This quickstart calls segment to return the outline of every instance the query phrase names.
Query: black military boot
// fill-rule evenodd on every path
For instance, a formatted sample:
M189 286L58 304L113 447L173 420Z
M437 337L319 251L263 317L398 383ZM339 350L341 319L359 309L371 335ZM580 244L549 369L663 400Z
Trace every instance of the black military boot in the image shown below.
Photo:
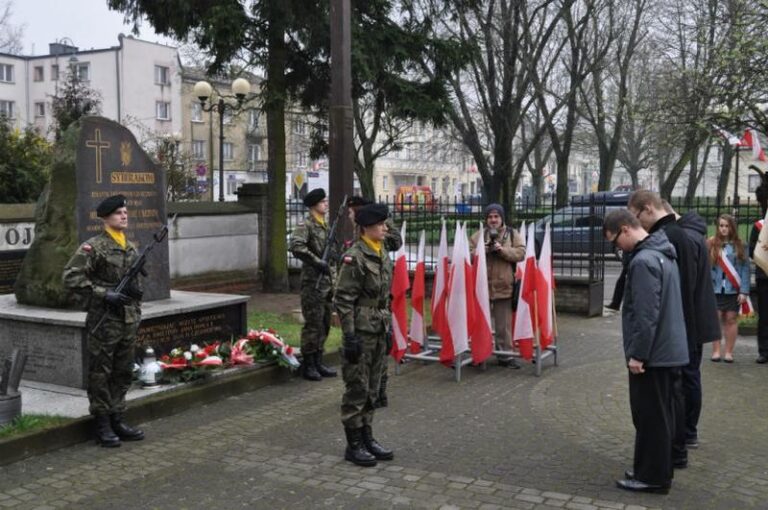
M324 351L318 351L315 356L316 361L315 366L318 373L323 377L336 377L338 372L334 369L323 364L322 357Z
M372 435L372 429L370 425L365 425L362 429L362 438L365 449L369 452L378 460L391 460L395 457L393 451L385 448L374 439Z
M377 407L388 407L388 403L387 388L388 376L386 372L381 376L379 392L379 397L377 403Z
M365 448L362 437L363 432L362 428L353 429L349 428L345 428L345 432L347 441L347 446L345 452L345 459L359 466L368 467L376 466L377 462L376 457Z
M97 444L99 444L103 447L120 447L121 443L120 439L113 430L111 425L109 416L105 415L95 415L96 437Z
M312 381L318 381L322 380L322 377L318 371L316 367L316 362L315 362L317 354L316 352L303 355L302 364L302 374L303 378Z
M140 429L132 427L124 423L122 413L115 413L110 416L110 418L112 429L121 440L128 441L140 441L144 439L144 432Z

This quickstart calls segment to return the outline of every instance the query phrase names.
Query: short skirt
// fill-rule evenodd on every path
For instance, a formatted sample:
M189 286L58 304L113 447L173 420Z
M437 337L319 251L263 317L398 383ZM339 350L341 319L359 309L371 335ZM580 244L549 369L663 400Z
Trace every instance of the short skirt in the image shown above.
M716 294L717 309L724 312L726 311L739 312L738 294Z

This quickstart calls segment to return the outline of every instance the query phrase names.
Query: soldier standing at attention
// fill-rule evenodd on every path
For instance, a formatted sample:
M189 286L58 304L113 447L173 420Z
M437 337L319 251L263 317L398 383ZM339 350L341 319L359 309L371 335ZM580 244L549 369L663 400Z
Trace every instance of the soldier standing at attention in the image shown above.
M141 319L140 302L143 294L139 282L132 282L124 292L117 292L113 290L133 263L139 256L133 244L125 238L125 230L128 225L128 211L126 207L126 198L121 194L104 199L96 208L97 215L104 223L105 231L81 244L64 269L63 278L65 287L82 297L87 306L86 326L89 357L88 385L89 409L96 420L97 442L104 447L120 447L121 440L136 441L144 439L144 432L123 423L123 414L126 408L125 396L132 382L136 335ZM92 330L105 313L105 318L97 330Z
M304 222L295 228L290 239L289 249L296 258L302 261L301 280L301 308L304 321L301 336L302 374L305 379L319 382L324 377L335 377L337 372L323 364L322 357L324 345L330 329L332 310L332 267L322 257L328 238L329 228L325 218L328 208L328 200L325 192L321 187L308 192L303 201L310 210Z
M392 272L392 263L383 245L387 231L386 221L389 209L383 204L370 204L357 209L354 219L361 229L360 236L344 255L336 284L335 305L340 318L343 334L342 353L342 372L345 388L341 406L341 417L347 440L345 459L359 466L374 466L378 460L391 460L394 456L392 451L383 447L372 436L372 426L375 404L379 396L382 365L386 363L387 349L387 335L391 322L390 291Z
M400 230L395 227L394 222L390 216L385 221L387 228L387 232L383 243L385 251L392 252L399 250L403 243ZM388 407L387 387L388 379L388 365L386 359L382 366L381 384L378 398L375 407ZM352 196L347 200L348 212L348 217L354 224L355 220L355 213L361 207L373 203L369 200L359 196ZM392 347L392 339L391 332L388 336L387 351L388 355ZM354 239L345 243L345 248L349 248L354 243Z

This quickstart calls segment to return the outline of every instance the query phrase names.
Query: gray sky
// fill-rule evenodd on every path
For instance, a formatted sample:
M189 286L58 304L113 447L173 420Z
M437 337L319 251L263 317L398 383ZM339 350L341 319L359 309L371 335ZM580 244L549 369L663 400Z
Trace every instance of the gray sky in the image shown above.
M17 25L24 25L23 55L43 55L48 53L48 44L64 37L70 38L79 49L104 48L118 45L118 33L129 34L131 27L123 24L123 14L108 9L106 0L13 0L13 9L12 24ZM141 27L139 39L179 46L171 40L156 35L150 25L145 22Z

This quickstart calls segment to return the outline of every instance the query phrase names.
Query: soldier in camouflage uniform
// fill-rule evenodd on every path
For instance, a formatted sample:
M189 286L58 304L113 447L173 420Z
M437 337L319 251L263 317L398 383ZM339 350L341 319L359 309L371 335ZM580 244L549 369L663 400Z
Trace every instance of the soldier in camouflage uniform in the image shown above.
M344 254L336 282L335 305L341 321L343 336L342 353L342 371L345 387L341 408L341 417L347 440L345 459L361 466L374 466L378 460L393 460L393 452L379 444L372 436L372 425L375 404L379 394L382 365L386 364L387 348L387 336L391 323L390 292L392 273L392 263L383 245L387 231L385 221L388 215L387 206L380 204L368 204L356 211L355 221L361 228L361 236Z
M301 336L302 374L305 379L318 381L325 377L336 377L336 371L325 365L322 360L323 349L330 329L332 312L332 285L334 268L321 258L328 240L329 228L325 216L329 207L324 189L318 188L308 193L304 199L304 204L311 210L304 222L295 228L290 239L289 249L296 258L302 261L301 282L301 307L304 320Z
M387 228L387 232L384 241L384 248L389 252L394 252L400 249L404 241L401 236L400 229L396 228L392 217L388 217L385 222ZM385 362L382 367L382 371L379 395L374 407L388 407L387 387L388 381L388 364ZM363 206L374 202L359 196L352 196L347 200L348 212L348 217L353 224L355 220L355 212ZM388 333L387 353L389 353L392 347L392 339L391 332ZM345 245L346 249L350 247L354 241L348 241Z
M103 220L105 231L81 244L64 269L63 277L64 285L83 299L87 306L86 329L88 333L87 346L89 355L88 394L91 414L95 416L97 431L97 442L106 447L120 447L121 440L132 441L141 440L145 437L143 432L124 423L122 418L126 407L125 396L131 384L135 353L135 340L141 317L140 303L142 295L140 283L136 282L123 292L114 292L115 288L138 255L134 245L125 238L128 219L125 196L115 195L104 200L97 208L97 215ZM104 314L105 318L97 330L92 330Z

